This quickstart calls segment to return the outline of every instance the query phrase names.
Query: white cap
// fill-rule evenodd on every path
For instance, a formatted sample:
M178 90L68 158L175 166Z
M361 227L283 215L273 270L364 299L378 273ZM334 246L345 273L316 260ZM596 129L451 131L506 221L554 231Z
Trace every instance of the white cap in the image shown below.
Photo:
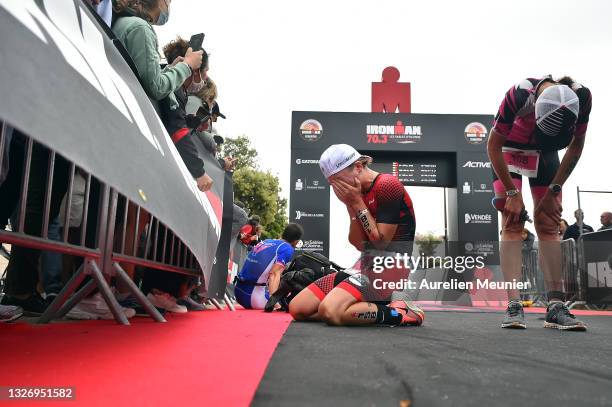
M555 85L545 88L536 100L535 107L535 114L537 126L541 129L543 133L549 136L556 136L568 127L573 126L577 119L579 111L579 99L575 92L566 85Z
M373 159L369 156L361 155L356 149L349 145L345 144L335 144L326 149L321 156L319 162L320 168L324 176L328 178L333 175L348 167L359 159L366 159L370 164Z

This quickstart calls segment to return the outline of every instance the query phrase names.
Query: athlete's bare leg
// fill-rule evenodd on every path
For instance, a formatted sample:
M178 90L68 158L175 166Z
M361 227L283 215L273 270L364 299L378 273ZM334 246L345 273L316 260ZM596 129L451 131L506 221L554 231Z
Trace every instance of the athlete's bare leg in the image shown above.
M310 289L303 289L289 304L289 311L295 321L317 321L321 320L318 314L318 311L321 301Z
M502 231L500 247L500 252L501 268L505 281L510 282L514 279L518 282L522 280L522 242L521 233L524 227L524 222L519 222L506 225L507 220L507 216L502 214ZM516 300L520 299L520 294L517 288L508 288L507 292L509 300ZM499 194L498 197L506 197Z
M562 278L562 265L561 261L562 255L560 241L558 233L558 223L542 212L535 214L534 220L536 232L539 240L539 260L544 276L546 289L549 294L554 293L560 297L564 290ZM534 197L534 207L538 206L540 199ZM563 301L565 298L548 298L548 300L558 300Z
M350 292L338 287L334 287L325 297L319 306L318 313L321 319L331 325L363 325L376 323L377 318L377 306L373 303L358 301Z

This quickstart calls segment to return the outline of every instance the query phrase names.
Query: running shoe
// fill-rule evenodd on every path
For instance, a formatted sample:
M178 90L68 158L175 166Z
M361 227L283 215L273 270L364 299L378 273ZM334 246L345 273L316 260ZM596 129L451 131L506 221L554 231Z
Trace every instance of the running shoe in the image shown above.
M177 304L176 299L169 294L160 292L156 294L150 293L146 296L149 300L155 307L162 308L170 312L177 313L184 313L188 312L187 307Z
M202 304L199 303L194 300L189 296L185 296L187 297L182 298L177 301L177 304L184 306L190 311L202 311L206 310L206 307Z
M575 316L571 314L567 306L561 302L552 302L547 308L547 312L544 324L544 328L550 328L562 330L586 331L587 326L584 322L577 320Z
M96 293L95 295L83 299L77 304L66 314L66 318L77 320L95 320L99 319L106 320L110 320L114 319L113 314L100 293ZM122 307L122 311L128 319L134 317L136 313L134 309Z
M40 316L46 310L47 306L44 299L37 293L32 295L25 299L20 299L6 295L2 298L1 305L8 305L17 306L22 308L25 316Z
M136 297L131 294L125 294L121 295L116 295L119 303L122 307L134 309L137 317L148 317L150 316L145 309L139 302ZM154 307L162 316L165 314L166 310L162 308Z
M17 306L9 305L0 305L0 322L10 322L15 320L19 318L23 315L24 311L21 307Z
M511 300L508 304L501 326L502 328L517 329L526 329L526 323L524 317L524 312L522 304L519 300Z
M389 305L389 307L394 309L402 316L402 320L398 326L408 326L406 325L418 326L422 325L425 317L424 312L421 308L409 301L403 300L392 301Z

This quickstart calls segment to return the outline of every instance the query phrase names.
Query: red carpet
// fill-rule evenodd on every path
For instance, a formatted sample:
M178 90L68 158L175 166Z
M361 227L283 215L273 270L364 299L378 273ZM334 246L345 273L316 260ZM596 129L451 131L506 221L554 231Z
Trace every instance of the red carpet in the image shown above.
M120 326L111 321L91 321L34 326L22 323L0 325L0 386L63 386L75 388L76 402L54 402L48 401L14 402L0 401L1 405L82 406L246 406L250 403L274 350L290 322L290 315L283 313L265 314L260 311L239 310L235 312L223 311L208 311L169 316L166 324L160 324L144 318L132 319L132 326Z

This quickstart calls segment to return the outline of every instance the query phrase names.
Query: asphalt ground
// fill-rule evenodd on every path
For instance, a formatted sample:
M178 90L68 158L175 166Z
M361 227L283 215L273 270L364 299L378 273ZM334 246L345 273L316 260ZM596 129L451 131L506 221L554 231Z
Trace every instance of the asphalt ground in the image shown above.
M612 406L612 316L579 316L589 327L588 332L566 332L543 328L543 314L526 314L528 330L509 330L500 328L502 313L429 312L422 327L331 327L321 323L291 323L276 350L255 395L252 406L454 406Z

